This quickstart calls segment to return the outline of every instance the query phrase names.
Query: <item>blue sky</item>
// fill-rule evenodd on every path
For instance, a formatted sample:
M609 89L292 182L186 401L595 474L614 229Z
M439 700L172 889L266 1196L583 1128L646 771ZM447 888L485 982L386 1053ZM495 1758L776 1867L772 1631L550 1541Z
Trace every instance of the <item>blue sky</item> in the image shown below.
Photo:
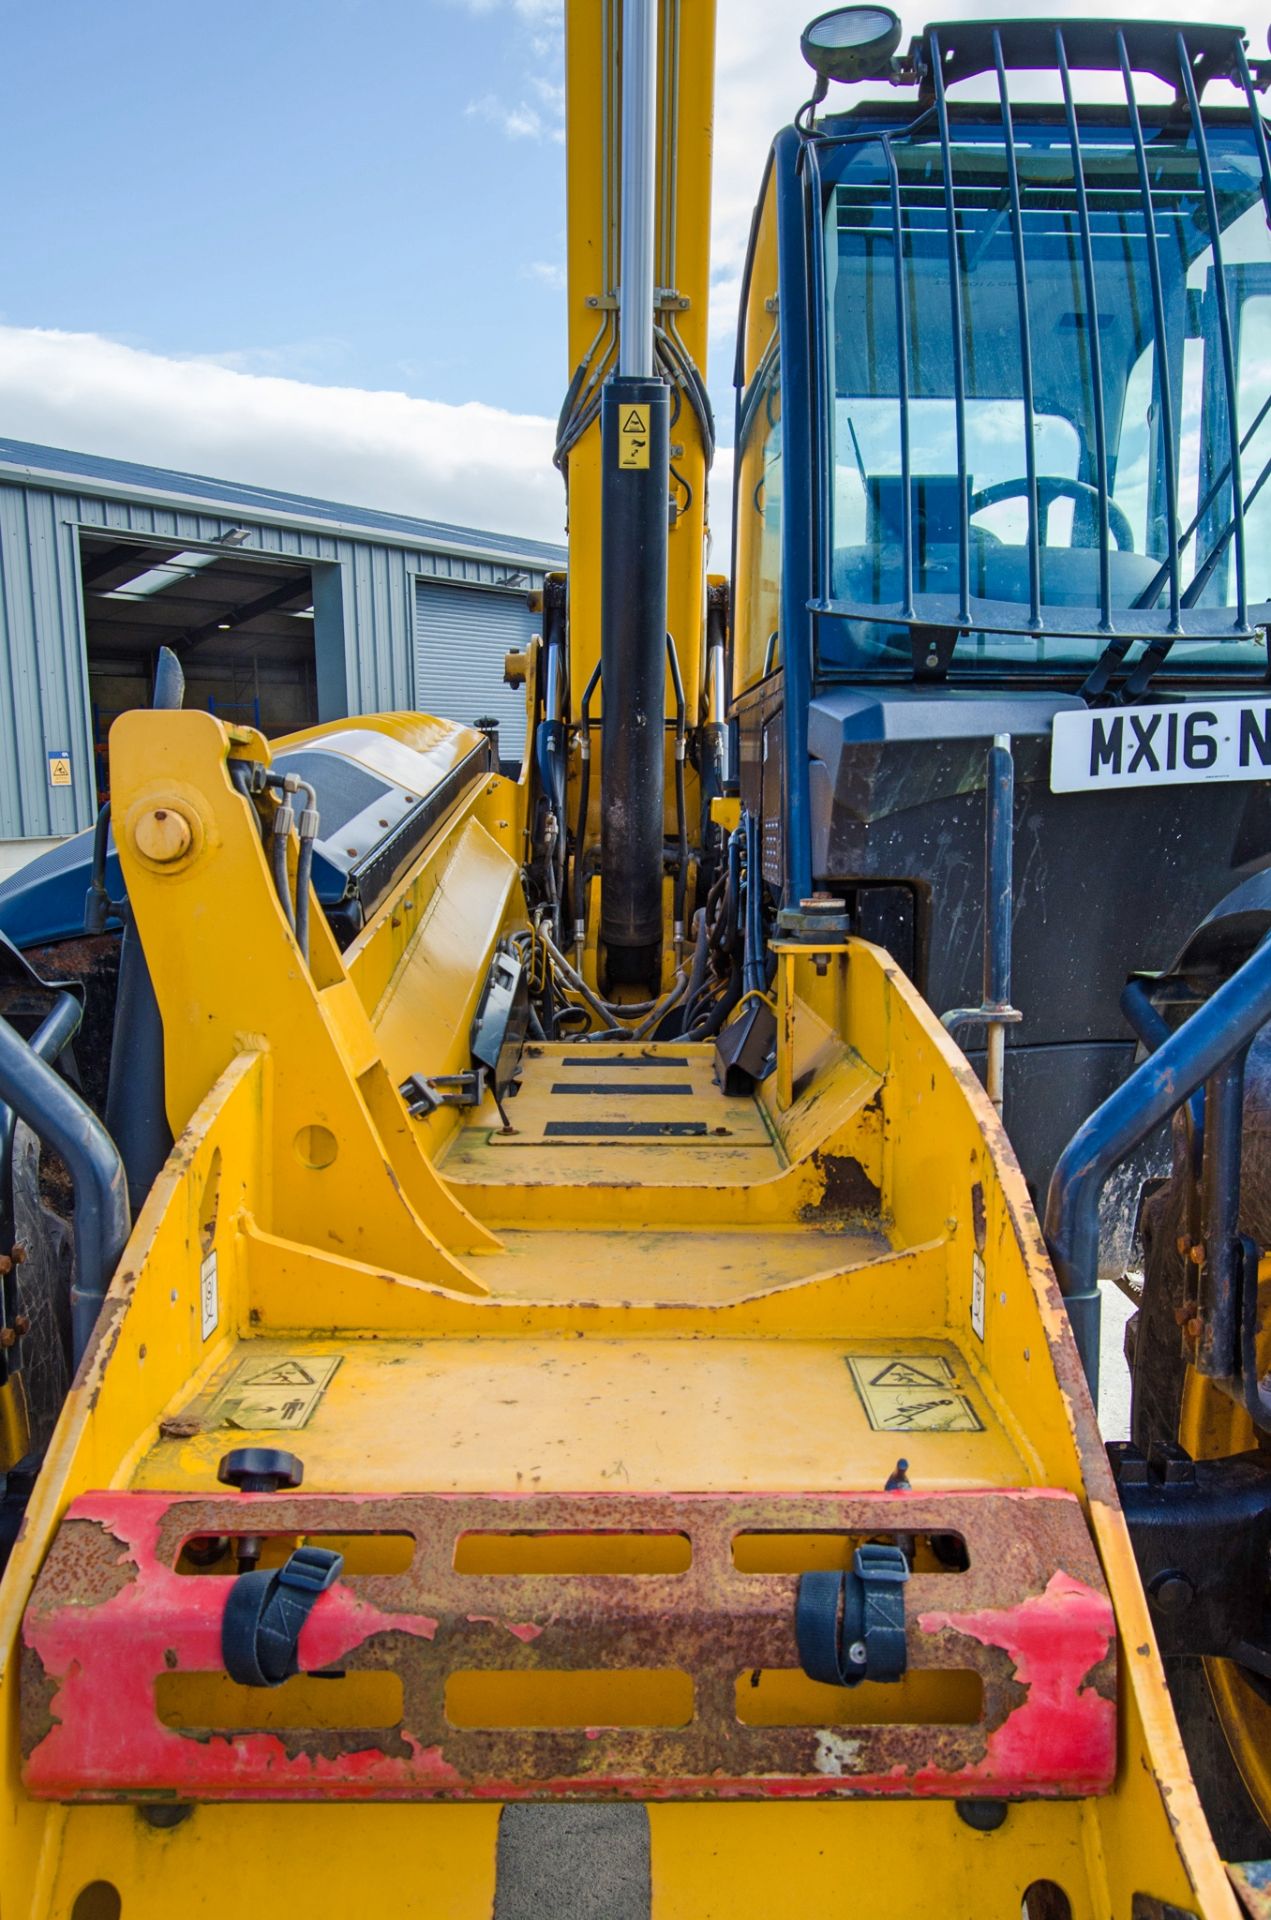
M0 210L0 433L544 539L563 537L564 495L550 458L565 366L561 0L158 0L11 0L0 6L0 117L7 161ZM749 217L769 140L809 92L798 36L818 0L718 0L710 382L724 447L713 482L718 561L727 543L733 327ZM1123 13L1184 18L1205 13L1195 0L1119 0ZM1236 6L1261 54L1271 0ZM992 0L951 0L933 12L944 18L992 8ZM1019 0L1002 11L1047 15L1055 0ZM908 32L929 17L926 8L903 10Z
M480 12L441 0L220 0L211 8L170 0L60 0L7 7L0 104L9 155L19 155L23 190L4 194L5 320L93 333L169 355L235 355L241 368L545 412L558 404L563 368L564 149L551 135L561 122L559 29L495 7ZM508 119L519 110L526 131L508 133Z

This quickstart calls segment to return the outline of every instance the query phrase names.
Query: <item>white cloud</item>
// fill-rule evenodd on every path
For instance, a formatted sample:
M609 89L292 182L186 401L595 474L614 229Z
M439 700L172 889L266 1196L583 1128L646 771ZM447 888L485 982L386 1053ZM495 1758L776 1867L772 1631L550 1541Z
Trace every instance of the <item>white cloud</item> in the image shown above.
M722 0L718 8L712 237L711 352L718 367L720 353L730 358L749 226L770 141L810 94L813 76L800 55L799 40L802 28L829 0ZM1128 18L1191 20L1205 16L1194 0L1116 0L1114 12ZM901 10L905 28L901 46L930 18L951 20L984 14L980 0L953 0L953 4L923 11ZM1250 0L1233 12L1246 26L1251 56L1259 57L1266 46L1271 0ZM1018 17L1054 17L1054 0L1014 0L999 13ZM850 105L855 89L834 88L830 104ZM1148 81L1143 97L1161 97ZM1078 14L1097 13L1099 8L1080 7Z
M511 0L512 11L530 23L561 22L564 0ZM494 11L504 4L506 0L458 0L470 11L480 15Z
M563 538L564 502L561 481L551 464L554 424L543 418L473 402L455 406L395 392L312 385L299 380L244 372L210 359L164 357L94 335L0 326L0 417L9 436L477 527L557 541Z
M564 144L564 83L563 0L457 0L457 4L478 15L490 14L507 5L516 22L515 46L522 52L523 83L537 99L500 100L496 95L487 94L467 108L501 127L511 139L547 137ZM529 69L529 62L537 63L537 71Z
M511 105L490 92L471 101L465 109L466 116L479 118L500 128L510 139L541 139L549 130L540 111L526 100Z
M552 426L547 420L473 403L457 407L388 391L368 393L283 375L339 378L341 343L316 340L259 354L239 346L216 356L169 358L98 337L0 326L0 417L12 435L513 532L560 539L564 514L561 484L551 464ZM770 139L808 95L812 79L799 54L799 32L822 0L719 0L712 233L711 350L716 396L726 393L740 282L751 216ZM466 110L500 124L512 138L559 138L563 110L561 0L451 0L477 13L506 12L528 53L514 101L486 93ZM1187 17L1196 0L1119 0L1119 12L1141 17ZM712 485L718 556L728 522L728 470L721 458ZM1245 11L1251 48L1257 55L1264 44L1271 0L1255 0ZM525 277L559 288L563 269L551 259L531 258L519 269ZM1013 0L1012 11L1041 16L1053 11L1053 0ZM945 17L968 13L968 0L955 0Z

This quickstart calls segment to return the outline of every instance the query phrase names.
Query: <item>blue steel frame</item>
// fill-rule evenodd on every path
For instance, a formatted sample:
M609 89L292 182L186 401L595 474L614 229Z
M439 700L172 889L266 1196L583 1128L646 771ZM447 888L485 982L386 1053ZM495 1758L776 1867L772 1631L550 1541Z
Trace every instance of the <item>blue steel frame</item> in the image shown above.
M1252 637L1246 583L1239 459L1266 410L1240 435L1232 331L1221 261L1221 230L1200 95L1211 78L1227 78L1242 90L1249 105L1266 207L1271 221L1271 157L1242 35L1231 28L1088 21L968 23L931 26L909 51L921 93L912 115L896 124L814 125L807 118L777 136L769 162L776 181L782 422L781 635L786 906L796 906L812 889L807 713L813 689L817 621L846 616L910 627L915 661L939 659L942 672L957 634L979 630L1109 638L1109 646L1086 685L1092 697L1101 692L1134 642L1149 643L1135 675L1145 682L1180 633ZM1021 195L1008 70L1048 68L1058 73L1071 155L1080 262L1087 306L1097 310L1097 276L1072 70L1120 72L1142 197L1156 338L1166 338L1164 293L1155 239L1149 163L1134 83L1136 70L1172 83L1194 139L1214 254L1230 452L1210 494L1231 481L1237 594L1234 624L1218 628L1213 611L1195 606L1205 580L1181 588L1179 535L1170 384L1159 381L1170 546L1144 606L1112 609L1109 458L1097 327L1090 330L1100 564L1097 608L1045 612L1041 601L1038 481L1031 406L1031 334ZM956 452L960 487L967 488L966 375L948 84L984 72L995 74L1006 162L1024 388L1028 514L1029 607L971 599L969 528L962 517L957 595L914 595L915 541L910 479L908 314L902 255L903 209L893 140L935 120L941 147L949 253ZM895 607L853 606L830 599L828 394L829 388L822 156L866 141L882 148L893 218L901 470L901 600ZM739 430L743 395L740 331L737 372ZM1152 604L1168 582L1168 611ZM743 313L750 275L749 257L743 283Z
M806 156L810 143L791 127L780 133L774 147L778 241L778 304L781 332L782 482L780 619L783 680L783 776L785 905L795 907L812 892L808 711L811 698L814 636L811 610L817 577L817 548L825 529L813 507L823 505L825 481L824 437L813 410L813 390L825 391L826 363L823 310L812 270L815 258L809 226L820 223L819 191L813 208Z

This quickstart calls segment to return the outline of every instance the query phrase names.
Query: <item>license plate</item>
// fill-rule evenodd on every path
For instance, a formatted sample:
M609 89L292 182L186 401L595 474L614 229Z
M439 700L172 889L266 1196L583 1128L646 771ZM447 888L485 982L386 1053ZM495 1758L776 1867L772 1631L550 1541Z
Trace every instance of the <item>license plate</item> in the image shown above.
M1210 782L1250 781L1271 778L1271 699L1263 698L1059 712L1053 722L1050 785L1054 793Z

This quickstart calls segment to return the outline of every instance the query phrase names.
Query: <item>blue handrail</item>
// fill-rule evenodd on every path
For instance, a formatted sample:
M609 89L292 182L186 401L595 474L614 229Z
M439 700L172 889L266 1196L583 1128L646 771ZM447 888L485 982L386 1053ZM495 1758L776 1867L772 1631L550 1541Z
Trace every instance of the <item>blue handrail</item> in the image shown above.
M1080 1127L1060 1158L1050 1181L1045 1210L1044 1233L1092 1394L1098 1386L1100 1298L1098 1288L1099 1201L1110 1172L1162 1122L1171 1116L1198 1088L1247 1047L1271 1017L1271 943L1264 943L1200 1008L1178 1027Z
M4 1018L0 1018L0 1098L63 1160L71 1176L74 1192L73 1226L75 1273L71 1294L73 1362L77 1366L86 1351L111 1278L128 1238L131 1220L123 1162L106 1129L77 1094Z

